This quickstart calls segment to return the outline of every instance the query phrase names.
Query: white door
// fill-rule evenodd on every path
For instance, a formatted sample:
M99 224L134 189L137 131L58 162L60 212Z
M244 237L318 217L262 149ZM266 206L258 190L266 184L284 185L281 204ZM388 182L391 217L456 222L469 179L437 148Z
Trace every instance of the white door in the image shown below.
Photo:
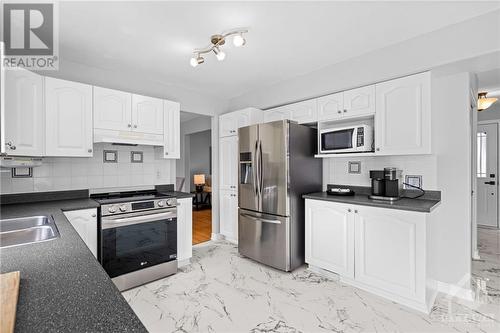
M263 121L264 123L276 121L281 120L289 119L291 118L290 109L286 106L282 106L284 107L273 108L275 109L265 110L263 113Z
M237 182L238 168L238 136L230 136L230 137L219 138L219 156L220 184L220 190L236 190L238 181Z
M426 154L430 153L431 143L430 138L431 134L430 109L431 105L430 92L430 73L423 73L381 83L376 85L375 141L376 145L376 153L386 155L397 155Z
M236 191L232 190L220 190L220 230L221 234L225 236L226 239L233 242L237 242L238 236L238 196Z
M43 98L43 77L39 75L26 70L18 69L20 70L7 70L5 74L5 150L8 155L35 156L40 156L44 155L45 129L45 124Z
M311 100L308 100L292 104L287 106L289 110L290 114L290 119L296 121L300 124L305 123L312 123L317 121L317 102L316 98Z
M169 158L176 159L180 158L180 103L164 100L164 115L165 119L164 126L164 158Z
M354 211L355 221L355 280L400 296L423 300L425 296L426 285L425 266L426 261L425 256L425 214L406 211L377 208L361 206L356 206Z
M497 180L498 166L498 126L495 122L488 124L482 124L478 125L477 138L477 224L492 227L498 227L498 184Z
M179 206L177 208L177 219L178 223L177 228L177 245L178 249L177 258L179 261L188 259L192 257L192 198L185 198L183 199L178 199L177 202Z
M354 278L354 225L352 209L347 205L314 200L306 200L305 207L305 261L310 265L316 266L343 276Z
M131 108L132 100L132 94L125 92L99 87L93 87L93 101L94 123L94 128L127 131L131 130L132 124Z
M92 153L93 142L92 137L93 133L92 110L92 86L75 82L46 77L45 82L46 129L46 156L91 157Z
M236 117L235 113L229 113L227 114L221 115L219 118L219 137L221 137L232 136L237 135L238 124L238 120Z
M317 115L318 121L331 120L338 119L343 116L344 106L344 97L343 92L339 92L341 93L337 93L321 97L317 99L318 117Z
M132 127L133 131L143 133L158 134L163 135L163 123L164 117L163 100L156 98L133 94L132 97Z
M94 208L90 209L78 210L72 211L68 211L64 212L64 214L74 228L95 257L97 258L97 216L97 210Z
M344 116L349 117L353 117L371 115L375 114L375 85L372 85L350 90L344 92Z

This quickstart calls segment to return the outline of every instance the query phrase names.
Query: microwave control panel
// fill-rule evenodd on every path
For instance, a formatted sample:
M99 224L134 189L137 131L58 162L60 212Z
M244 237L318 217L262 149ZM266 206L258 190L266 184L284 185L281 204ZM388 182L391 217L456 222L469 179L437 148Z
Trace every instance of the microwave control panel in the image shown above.
M358 127L357 130L357 147L361 147L364 146L364 128L362 127Z

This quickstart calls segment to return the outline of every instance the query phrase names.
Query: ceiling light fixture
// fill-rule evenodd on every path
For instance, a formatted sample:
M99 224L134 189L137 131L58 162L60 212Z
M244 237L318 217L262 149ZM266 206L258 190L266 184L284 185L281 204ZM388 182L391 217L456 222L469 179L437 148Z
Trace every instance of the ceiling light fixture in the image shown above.
M221 61L225 60L226 55L224 51L220 49L225 43L227 37L233 36L233 45L237 47L245 46L246 41L242 34L249 32L245 29L240 29L238 30L233 30L227 33L221 34L212 35L210 39L211 43L210 45L204 48L200 49L195 49L193 52L193 56L190 61L191 66L195 67L200 64L204 63L204 58L200 55L213 52L218 60Z
M478 111L482 111L488 108L499 99L497 98L486 98L487 92L481 92L479 93L478 94L478 107L477 105Z

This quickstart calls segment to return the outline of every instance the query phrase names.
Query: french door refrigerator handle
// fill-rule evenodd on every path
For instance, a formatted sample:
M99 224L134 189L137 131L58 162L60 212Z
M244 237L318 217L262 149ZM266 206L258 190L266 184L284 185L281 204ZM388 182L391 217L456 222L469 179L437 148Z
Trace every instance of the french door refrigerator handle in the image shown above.
M246 213L240 213L242 217L243 216L246 217L255 221L258 221L266 223L281 224L281 221L279 220L274 220L257 217Z
M263 168L262 163L263 165L262 159L263 161L262 146L262 142L263 141L259 140L259 191L261 196L262 196L263 180Z
M255 195L257 196L259 195L258 180L258 152L257 154L258 148L258 141L256 141L255 144L253 157L254 159L254 164L253 162L254 167L254 171L253 175L254 179L254 185Z

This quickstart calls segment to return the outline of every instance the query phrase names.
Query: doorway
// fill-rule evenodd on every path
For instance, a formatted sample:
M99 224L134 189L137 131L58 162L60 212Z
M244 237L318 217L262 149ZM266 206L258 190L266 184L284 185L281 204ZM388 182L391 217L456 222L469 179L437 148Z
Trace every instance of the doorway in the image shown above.
M181 191L193 193L193 197L192 232L193 245L209 241L212 235L212 170L211 117L202 115L185 112L181 112L181 123L180 127L181 135L181 158L177 161L176 168L178 187Z
M487 227L498 228L498 207L499 203L498 196L498 186L497 182L498 172L498 122L479 122L477 129L477 220L478 226Z

